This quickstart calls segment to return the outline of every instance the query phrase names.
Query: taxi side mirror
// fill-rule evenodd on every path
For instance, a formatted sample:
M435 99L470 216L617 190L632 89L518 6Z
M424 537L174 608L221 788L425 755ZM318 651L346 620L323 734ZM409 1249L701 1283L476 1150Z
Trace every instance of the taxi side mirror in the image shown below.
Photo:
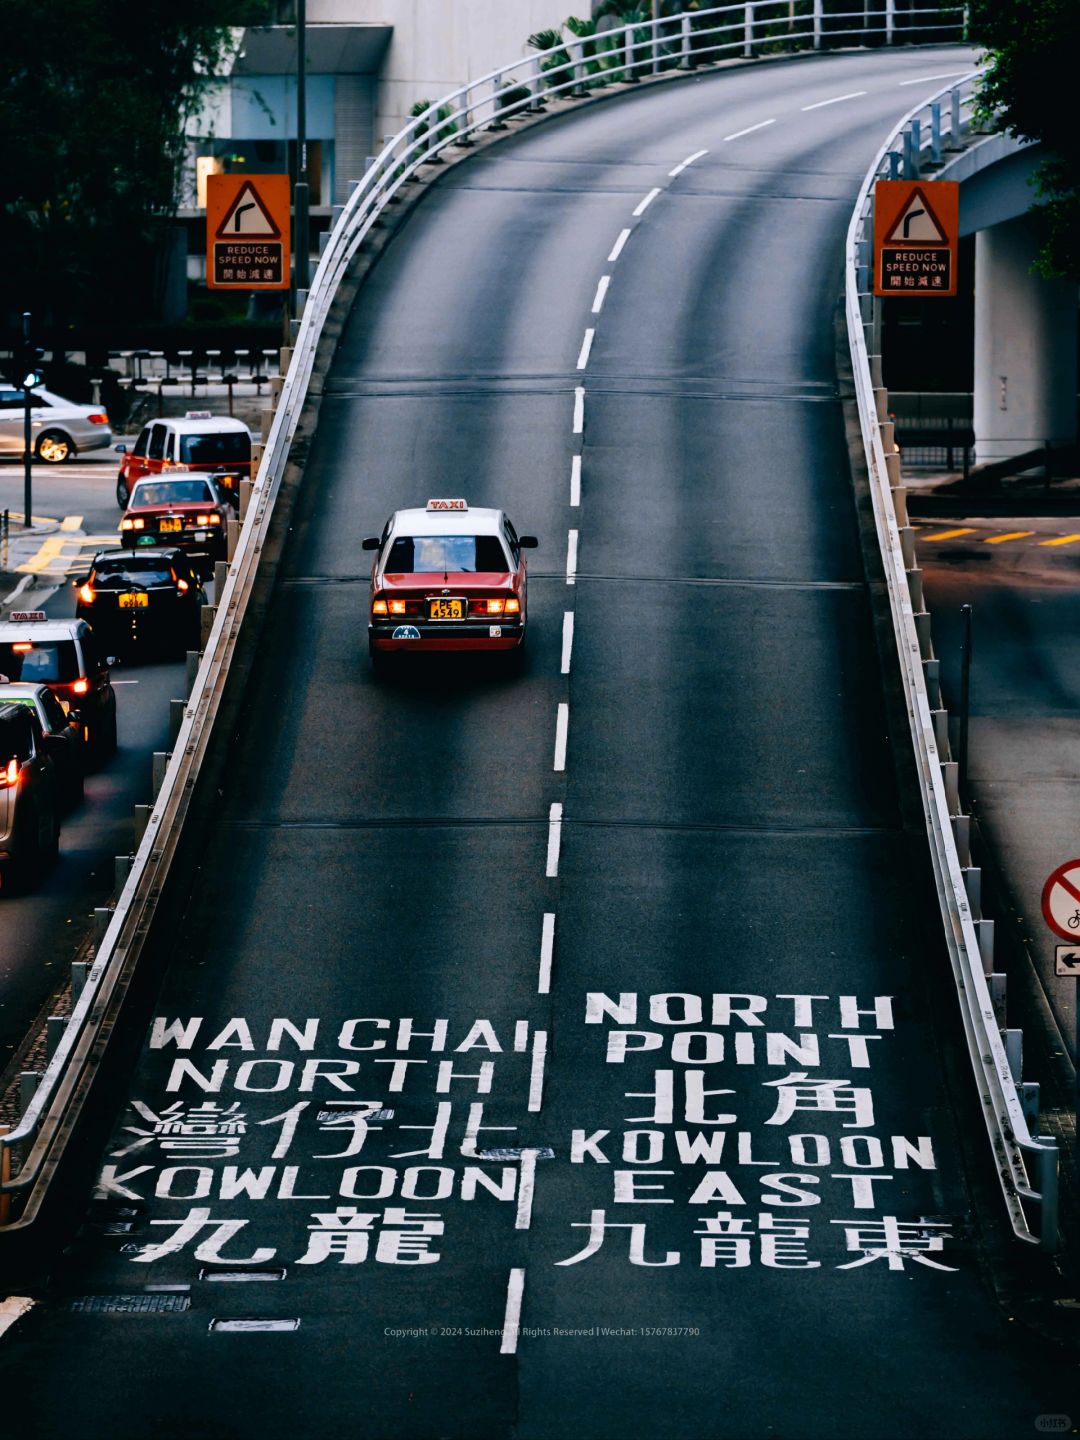
M369 536L364 538L362 542L362 549L367 551L378 550L380 545L380 541L378 537L373 537Z
M530 535L523 535L519 537L519 544L522 549L533 549L538 548L538 537Z
M114 447L114 452L123 454L127 453L127 446L123 443L117 443Z

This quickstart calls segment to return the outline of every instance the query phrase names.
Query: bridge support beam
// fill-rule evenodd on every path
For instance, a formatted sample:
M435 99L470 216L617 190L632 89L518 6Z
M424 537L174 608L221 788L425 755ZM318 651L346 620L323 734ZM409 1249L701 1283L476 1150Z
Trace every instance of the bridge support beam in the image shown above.
M1003 459L1043 447L1049 440L1055 447L1076 442L1077 347L1077 284L1044 279L1030 272L1039 247L1035 227L1027 215L977 232L976 241L974 420L976 455L979 462Z

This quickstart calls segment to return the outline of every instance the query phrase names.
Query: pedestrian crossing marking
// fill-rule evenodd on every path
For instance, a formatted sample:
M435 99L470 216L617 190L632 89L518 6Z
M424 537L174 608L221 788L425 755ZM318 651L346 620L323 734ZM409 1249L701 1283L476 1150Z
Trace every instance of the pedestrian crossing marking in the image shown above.
M84 517L79 515L67 515L61 521L59 527L61 531L77 531L81 530Z

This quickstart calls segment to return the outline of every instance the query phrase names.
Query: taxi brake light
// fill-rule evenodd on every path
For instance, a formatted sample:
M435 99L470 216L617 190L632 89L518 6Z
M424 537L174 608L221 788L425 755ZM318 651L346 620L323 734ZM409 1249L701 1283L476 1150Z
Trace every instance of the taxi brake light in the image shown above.
M13 651L19 653L26 653L31 651L33 647L30 642L15 642L12 647Z
M79 599L87 604L93 603L95 598L95 592L88 582L79 587L78 592Z
M520 603L517 597L508 597L505 602L504 613L508 615L520 613Z
M196 524L199 526L206 526L212 523L213 518L218 518L208 515L198 515L196 518Z
M372 615L386 615L388 611L386 599L377 599L372 602Z
M85 679L78 679L72 684L72 689L75 694L82 695L88 693L89 687L89 682Z
M19 763L16 758L12 758L0 773L0 786L5 787L13 786L17 784L19 775Z
M504 601L500 598L489 598L486 603L486 613L489 615L499 615L503 613L504 607Z
M406 602L402 599L391 599L389 602L389 614L402 615L406 613Z
M182 578L177 578L176 580L177 588L180 593L186 593L189 588L188 582Z

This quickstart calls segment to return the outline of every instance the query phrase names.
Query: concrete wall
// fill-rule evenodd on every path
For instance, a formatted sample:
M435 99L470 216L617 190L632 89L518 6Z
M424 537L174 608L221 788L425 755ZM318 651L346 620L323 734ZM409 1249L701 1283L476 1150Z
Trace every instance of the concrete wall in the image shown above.
M379 77L375 130L377 140L402 128L412 105L421 98L432 101L472 79L528 53L527 36L540 29L559 26L568 15L589 15L592 0L308 0L308 22L355 23L377 21L393 25L393 37Z

